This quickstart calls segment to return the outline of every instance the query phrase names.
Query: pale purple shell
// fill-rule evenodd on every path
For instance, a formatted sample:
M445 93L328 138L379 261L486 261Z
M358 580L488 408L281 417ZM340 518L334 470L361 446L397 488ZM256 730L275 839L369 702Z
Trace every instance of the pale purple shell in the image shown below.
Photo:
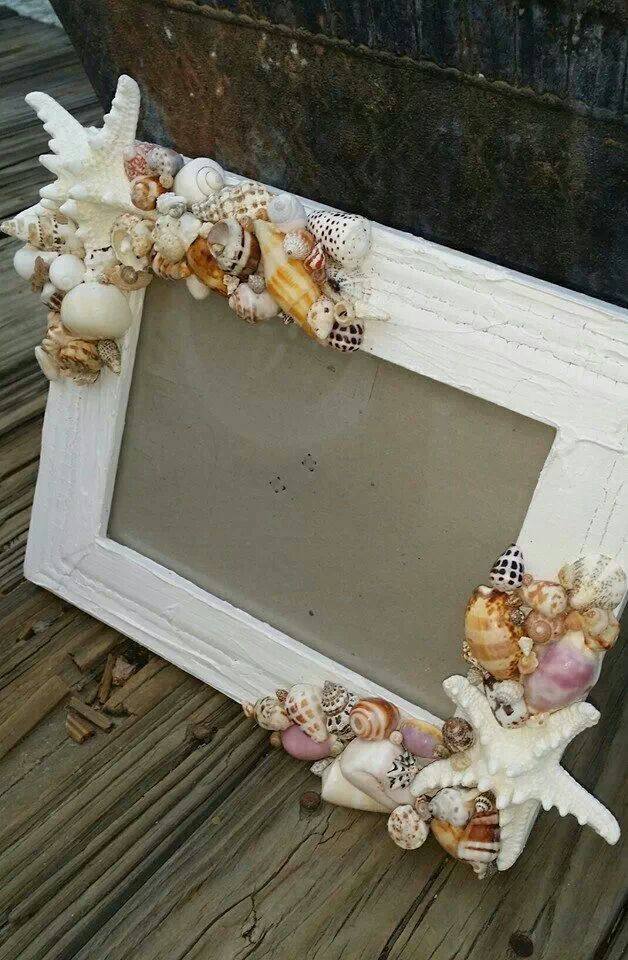
M535 712L550 712L574 703L585 696L596 682L600 674L602 657L584 649L580 649L562 639L544 646L536 646L535 651L539 662L536 670L523 679L526 705Z
M281 732L281 739L283 747L289 754L297 759L309 761L313 762L330 756L331 752L331 742L328 740L321 743L315 742L297 725L293 725Z
M405 749L415 756L426 758L433 758L434 754L434 749L441 744L441 740L427 732L420 730L409 724L402 724L400 728L403 739L403 745Z

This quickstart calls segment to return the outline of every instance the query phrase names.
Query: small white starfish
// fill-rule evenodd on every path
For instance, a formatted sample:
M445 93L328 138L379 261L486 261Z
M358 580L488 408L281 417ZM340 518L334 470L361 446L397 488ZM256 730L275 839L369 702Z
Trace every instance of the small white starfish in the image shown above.
M618 823L609 811L573 779L560 765L560 759L565 748L577 734L598 722L600 714L590 703L580 702L548 715L534 719L517 728L504 728L497 721L484 694L463 676L451 676L443 682L444 690L458 708L457 714L466 718L474 728L476 740L468 752L469 765L459 771L449 759L435 761L422 769L413 781L411 792L416 797L449 786L477 786L480 791L493 791L500 812L501 848L497 860L498 869L505 870L513 864L523 849L540 804L546 810L556 806L561 816L572 813L581 825L588 824L610 844L616 843L620 834Z

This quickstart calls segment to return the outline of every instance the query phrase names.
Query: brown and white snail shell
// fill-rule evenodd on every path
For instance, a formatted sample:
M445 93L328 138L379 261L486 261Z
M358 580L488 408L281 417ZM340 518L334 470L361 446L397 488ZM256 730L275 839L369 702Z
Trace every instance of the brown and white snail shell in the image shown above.
M446 720L443 725L441 732L444 746L452 753L458 753L469 749L473 744L475 740L475 736L473 728L469 722L463 718L459 717L453 717Z
M380 740L387 739L392 732L397 728L400 718L399 712L396 706L383 698L374 697L359 700L350 712L350 725L356 736L364 740Z

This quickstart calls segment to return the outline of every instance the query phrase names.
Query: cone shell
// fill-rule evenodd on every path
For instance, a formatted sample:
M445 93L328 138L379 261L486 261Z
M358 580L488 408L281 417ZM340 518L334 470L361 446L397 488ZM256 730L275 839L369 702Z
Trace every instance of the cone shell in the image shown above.
M513 623L510 617L511 607L506 593L481 587L472 594L467 606L465 616L465 639L472 657L487 671L497 679L508 679L517 675L517 665L522 653L517 643L523 634L522 625Z
M396 706L383 698L366 698L358 701L351 711L350 716L351 727L356 736L364 740L386 740L392 732L397 729L400 718L399 712Z
M404 849L411 850L419 848L425 841L429 833L429 826L414 809L412 805L404 804L394 809L390 815L387 825L389 835L396 845Z
M228 293L225 283L225 273L219 266L211 254L206 239L200 236L191 244L186 253L186 261L197 278L208 287L226 297Z
M344 213L321 210L312 213L308 216L307 227L317 241L321 242L326 253L337 262L346 266L354 266L369 253L371 238L371 229L369 221L360 216Z
M620 603L627 589L626 573L615 559L602 555L583 556L562 568L559 573L560 584L568 591L569 605L576 610L584 610L590 607L599 607L612 610Z
M544 617L552 618L562 615L567 609L567 595L565 590L559 583L543 580L531 580L528 582L524 582L518 591L519 596L525 605L530 607Z
M285 709L292 722L296 724L313 740L319 743L327 741L328 737L325 715L322 710L321 699L322 692L320 688L311 684L297 684L291 688L285 702Z
M267 289L282 310L294 318L309 336L314 338L316 334L308 321L308 313L311 307L322 295L301 261L290 261L286 255L283 245L283 233L271 224L257 219L255 223L255 231L261 250L263 268Z
M489 576L491 583L495 588L508 592L521 586L524 574L523 554L516 544L511 544L497 559L493 565Z
M272 197L269 191L261 184L254 182L245 182L237 185L225 187L218 193L203 200L192 204L192 212L203 221L215 223L225 219L235 219L239 221L249 218L254 220L267 218L267 206ZM174 187L178 192L182 192L177 188L178 177Z

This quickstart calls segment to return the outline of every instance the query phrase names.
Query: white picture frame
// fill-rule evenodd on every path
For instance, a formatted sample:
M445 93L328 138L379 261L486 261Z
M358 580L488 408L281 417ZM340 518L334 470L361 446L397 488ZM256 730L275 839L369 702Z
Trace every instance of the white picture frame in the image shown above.
M628 406L627 363L628 331L627 310L373 223L371 252L361 266L370 290L366 302L373 317L388 315L388 320L369 319L363 349L381 358L556 428L556 438L540 476L518 539L528 566L539 577L554 577L564 560L590 552L607 554L626 564L624 483L626 478L625 415ZM144 300L143 289L128 294L134 322L122 342L121 372L84 386L62 379L51 382L44 424L41 458L25 564L25 577L79 607L240 702L252 701L271 690L307 678L311 683L333 677L359 693L385 696L411 717L436 720L422 705L411 703L197 586L165 567L107 537L108 522ZM46 98L46 118L64 122L62 109ZM308 211L318 206L314 201L302 199ZM227 174L228 184L239 180Z

